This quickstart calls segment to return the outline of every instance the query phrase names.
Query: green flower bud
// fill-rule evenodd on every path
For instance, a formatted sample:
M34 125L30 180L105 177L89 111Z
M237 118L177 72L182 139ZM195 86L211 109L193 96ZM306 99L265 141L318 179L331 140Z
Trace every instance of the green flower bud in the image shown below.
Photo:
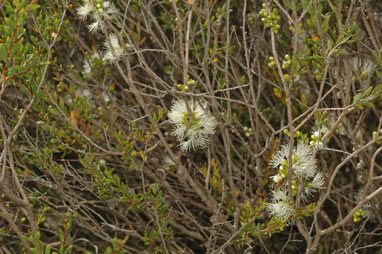
M192 80L189 80L187 84L190 86L191 86L195 85L196 81L191 79Z

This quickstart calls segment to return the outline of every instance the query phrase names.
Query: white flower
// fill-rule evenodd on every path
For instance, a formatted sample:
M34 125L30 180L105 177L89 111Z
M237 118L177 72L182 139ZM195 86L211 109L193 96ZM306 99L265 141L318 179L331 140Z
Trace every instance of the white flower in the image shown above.
M109 38L110 42L110 45L108 41L104 42L104 45L106 48L107 49L105 53L104 60L108 60L111 63L115 63L119 61L123 54L123 48L120 44L117 35L113 34L111 34Z
M86 19L86 18L90 13L93 9L93 7L92 0L86 0L84 3L84 5L79 7L78 9L77 7L77 12L79 16L81 16L82 19Z
M325 182L325 179L322 173L320 171L314 178L312 182L312 187L316 189L321 189L323 186Z
M295 174L302 177L306 178L310 178L316 175L317 168L316 164L316 160L313 154L312 148L306 144L300 143L293 149L292 158L292 166ZM288 161L289 155L289 145L283 145L277 153L273 157L270 163L271 166L275 168L282 166L282 168L288 167L289 163Z
M306 201L313 196L313 194L317 192L320 189L322 189L325 182L325 179L322 173L320 172L316 174L317 175L313 178L312 182L307 183L304 187L302 193L301 198L302 196L303 201Z
M290 201L286 190L282 189L278 189L272 192L272 196L271 203L267 208L272 215L276 217L281 218L285 220L288 220L290 216L294 214L295 210L291 201Z
M104 26L104 24L102 20L100 19L101 20L96 20L96 21L89 25L88 26L89 31L93 33L98 31L100 28Z
M295 149L293 159L293 167L295 171L297 174L301 174L301 176L308 178L313 177L316 173L317 168L316 161L316 160L313 154L313 151L310 146L306 145L307 144L299 143Z
M189 106L191 117L187 109L186 102L183 100L173 101L173 106L172 104L171 110L168 114L169 120L171 123L175 125L175 129L173 133L181 143L180 146L183 151L190 151L192 147L195 151L198 148L205 148L209 141L209 135L214 134L217 123L214 117L206 109L207 103L205 102L201 103L193 100L189 101Z
M88 27L91 32L95 32L99 30L100 29L104 30L104 26L105 20L109 20L113 19L115 13L118 11L114 5L114 4L108 1L100 0L85 0L83 5L76 9L79 16L81 16L82 19L86 19L87 16L91 14L91 16L94 22L88 26Z
M283 177L279 174L276 175L271 177L275 183L279 183L282 179L283 181Z

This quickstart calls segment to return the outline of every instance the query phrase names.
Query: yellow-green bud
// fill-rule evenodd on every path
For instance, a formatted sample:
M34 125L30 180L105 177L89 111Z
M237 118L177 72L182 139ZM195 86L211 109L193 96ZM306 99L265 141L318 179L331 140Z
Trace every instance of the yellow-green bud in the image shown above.
M291 76L289 74L285 74L283 75L286 82L290 82L291 80Z
M187 84L190 86L191 86L195 85L196 81L191 79L192 80L189 80Z

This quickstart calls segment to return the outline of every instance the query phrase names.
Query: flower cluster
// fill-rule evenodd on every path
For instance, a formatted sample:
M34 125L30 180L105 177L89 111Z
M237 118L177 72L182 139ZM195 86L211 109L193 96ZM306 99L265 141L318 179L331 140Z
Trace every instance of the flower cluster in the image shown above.
M109 1L99 0L84 0L84 1L83 5L76 9L79 16L81 16L84 20L89 15L91 15L92 19L94 22L88 26L89 30L92 32L96 32L101 29L102 30L104 30L104 26L105 20L109 20L113 19L114 16L117 11L117 9L114 5L114 4Z
M294 197L298 194L299 188L302 188L300 193L302 201L307 201L316 191L322 188L325 182L323 174L317 170L317 165L315 157L313 153L313 147L304 143L300 143L293 149L292 156L292 169L293 173L292 178L292 196ZM288 182L287 180L289 172L289 145L283 145L274 155L270 163L271 167L278 169L278 174L271 177L278 187L272 192L271 204L267 207L271 214L282 219L286 219L294 213L293 202L288 197Z
M205 148L209 142L209 135L214 134L217 123L215 119L206 108L207 104L206 102L200 102L192 100L188 102L188 108L185 100L178 100L174 101L170 111L168 115L170 122L175 125L175 129L173 133L181 143L180 146L183 151L190 151L191 148L195 150L199 148Z

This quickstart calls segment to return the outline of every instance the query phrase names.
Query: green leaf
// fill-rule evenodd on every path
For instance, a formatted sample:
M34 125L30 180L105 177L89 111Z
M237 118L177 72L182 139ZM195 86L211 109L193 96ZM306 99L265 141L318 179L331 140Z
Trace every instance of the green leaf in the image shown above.
M7 45L5 43L1 43L0 46L0 55L1 59L5 60L7 57L7 50L8 52Z
M330 17L331 17L329 13L328 16L327 14L322 24L323 32L325 34L327 33L329 26Z
M353 103L358 104L362 97L362 95L360 94L356 94L353 99Z
M374 94L372 95L378 94L382 92L382 85L380 84L378 84L374 89L372 94Z
M69 246L64 252L64 254L70 254L72 250L73 246Z
M14 43L12 47L10 56L11 58L16 55L16 53L20 51L20 47L23 45L19 43Z
M47 244L45 250L44 254L50 254L51 252L51 248L49 244Z
M14 76L18 71L17 66L15 66L9 70L7 74L7 77L10 78Z
M367 102L362 102L361 105L368 108L372 108L375 106L371 103Z
M41 235L40 231L38 231L35 236L35 239L38 241L40 239L40 235Z
M373 87L369 87L368 89L364 91L363 96L364 97L368 97L371 93L373 89Z
M30 248L31 253L34 254L42 254L35 248Z

